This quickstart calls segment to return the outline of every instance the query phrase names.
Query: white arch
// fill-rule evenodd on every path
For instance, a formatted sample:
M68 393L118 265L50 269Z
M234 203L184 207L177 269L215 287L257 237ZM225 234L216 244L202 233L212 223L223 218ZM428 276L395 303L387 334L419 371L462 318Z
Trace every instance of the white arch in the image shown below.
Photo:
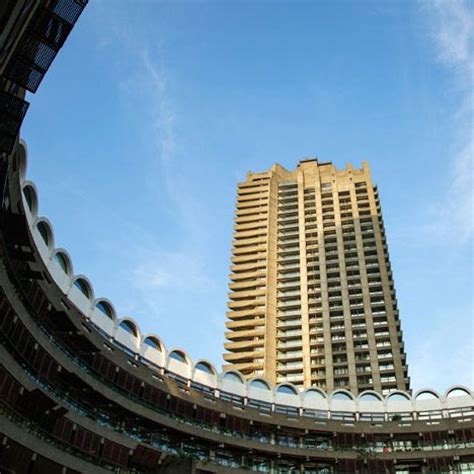
M386 395L385 399L387 403L390 401L397 401L394 396L402 397L404 400L412 402L412 398L410 394L404 391L400 390L394 390L392 391Z
M329 402L327 393L320 389L316 387L310 387L302 393L302 403L303 407L308 409L315 410L322 410L327 411L329 408Z
M474 398L473 393L467 387L460 385L455 385L450 387L446 390L445 397L446 408L451 409L463 407L467 405L474 405ZM453 395L454 392L458 392L456 393Z
M38 191L36 185L31 181L24 181L22 188L22 192L23 208L25 209L27 217L29 222L33 221L38 217L39 202ZM26 194L29 194L30 199L31 203L31 208L27 199Z
M74 275L72 279L72 285L75 285L76 281L81 281L85 286L87 290L88 294L88 296L85 295L83 291L78 288L78 290L82 292L80 293L82 294L92 302L95 300L94 294L94 290L91 282L88 277L82 274Z
M64 258L66 265L66 269L65 273L70 276L72 277L74 275L73 270L73 266L71 257L69 253L63 248L56 248L53 252L52 256L53 260L58 254L62 256Z
M414 402L414 406L417 411L430 411L441 410L442 406L441 397L434 389L425 388L417 391L413 397ZM427 398L422 398L420 397L425 394L431 395Z
M357 404L359 412L374 413L381 413L385 412L385 406L383 397L378 393L373 390L366 390L361 392L357 398Z
M45 217L37 217L34 222L32 229L32 235L41 257L46 265L48 266L52 254L54 250L54 235L52 226L49 220ZM42 227L46 235L47 243L45 240L38 226Z
M225 376L231 375L230 374L234 375L241 380L237 383L245 384L246 382L245 377L238 370L234 369L229 369L224 371L220 374L219 378L221 381L230 379Z
M180 348L176 348L176 347L169 350L167 354L166 361L166 369L171 372L181 376L188 379L191 379L193 366L192 361L186 351ZM172 353L180 354L184 360L179 360L172 357Z
M147 334L142 337L140 352L143 358L148 361L159 367L165 367L166 352L166 348L164 344L160 338L154 334ZM147 344L147 340L153 341L158 348L154 347L151 345Z
M208 372L207 372L217 377L218 375L217 371L214 366L209 360L205 359L198 359L194 364L194 371L199 370L201 370L196 366L201 365L206 367L210 371Z
M418 400L429 400L433 399L441 400L441 397L438 392L433 389L428 388L424 388L419 390L414 394L413 398L415 401ZM432 396L428 398L420 398L421 394L422 396L424 394L428 394Z
M339 400L334 397L339 394L345 395L344 396L343 401L347 399L348 400L355 401L354 396L349 390L343 389L335 389L330 395L330 399L333 400L337 401Z
M166 354L166 348L163 342L160 337L155 334L150 333L146 333L148 334L142 335L142 345L145 344L149 347L151 347L155 350L164 354ZM148 340L152 340L158 347L158 349L153 347L150 345L146 344L147 339Z
M401 390L394 390L388 394L385 398L385 405L387 413L410 413L414 411L414 403L412 398L409 393Z
M290 389L292 395L298 395L300 392L297 387L296 387L290 382L284 382L277 384L274 388L274 392L277 393L289 393L287 392L282 392L278 390L282 388L285 387L286 387Z
M94 301L91 313L91 321L109 336L113 338L115 331L115 325L117 318L115 309L111 301L105 298L101 297L94 300ZM110 317L102 312L102 311L96 306L101 303L105 303L105 305L109 307L111 311Z
M331 411L350 412L354 413L356 410L356 402L352 393L347 390L343 389L337 389L331 393L329 401L329 406ZM338 399L334 397L340 394L344 395L344 399Z
M138 325L132 318L128 317L124 317L116 321L115 325L114 338L115 340L126 347L131 350L135 353L139 353L141 344L141 333ZM124 328L123 325L125 325L131 332Z
M215 368L211 362L205 359L200 359L195 362L193 370L193 374L192 378L195 382L214 388L218 387L218 374ZM198 368L198 366L206 367L208 371L204 371Z
M83 275L75 275L71 280L71 284L68 293L68 297L73 304L87 317L90 317L93 309L92 306L95 298L94 295L94 291L91 283L89 279ZM76 281L82 282L88 292L88 296L76 285Z
M273 400L273 391L271 385L268 381L261 377L256 377L251 379L247 383L247 393L249 398L267 402L272 404Z
M53 250L50 261L48 265L48 270L56 283L64 294L67 294L71 286L74 273L73 270L72 260L67 251L61 248Z
M137 339L141 339L141 333L138 324L133 318L129 317L123 317L116 321L116 327L117 329L121 328L122 323L124 323L129 327L132 332L133 337Z
M460 385L453 385L446 390L445 394L445 398L449 398L450 397L452 392L455 391L459 391L464 392L465 395L465 396L473 396L473 392L468 388L466 386ZM460 396L464 396L464 395L460 395ZM459 395L454 395L457 396Z
M233 369L229 369L221 373L219 377L219 387L222 392L231 393L244 398L247 394L247 384L245 379L241 373L237 370Z
M295 386L289 382L281 383L274 387L273 394L275 403L279 405L284 405L294 407L301 407L301 399L299 390ZM288 388L292 393L280 391L283 387Z

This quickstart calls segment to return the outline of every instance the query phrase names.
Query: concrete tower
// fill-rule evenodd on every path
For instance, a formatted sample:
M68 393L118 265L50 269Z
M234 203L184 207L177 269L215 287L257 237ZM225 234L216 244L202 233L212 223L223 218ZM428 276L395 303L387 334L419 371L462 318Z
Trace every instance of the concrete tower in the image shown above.
M300 161L295 171L289 171L276 163L268 172L248 173L246 181L238 185L228 315L224 360L229 363L224 368L237 368L248 378L261 376L273 383L290 382L300 387L316 386L329 391L344 387L356 393L369 388L384 393L394 389L409 390L409 381L395 294L377 188L372 182L368 164L364 161L362 169L354 169L350 163L344 170L337 170L332 163L320 163L316 158Z

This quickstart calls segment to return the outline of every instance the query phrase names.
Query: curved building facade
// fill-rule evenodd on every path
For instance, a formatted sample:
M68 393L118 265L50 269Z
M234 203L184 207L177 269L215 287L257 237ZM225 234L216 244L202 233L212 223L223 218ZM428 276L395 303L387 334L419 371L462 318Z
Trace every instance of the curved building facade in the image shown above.
M368 389L355 397L346 390L324 391L315 387L300 391L289 382L274 386L262 378L245 379L238 371L230 370L220 373L206 360L192 361L183 348L168 348L156 334L143 334L135 320L118 316L112 302L95 294L93 285L86 276L75 274L72 261L66 250L55 247L53 226L39 211L37 187L27 179L27 146L15 136L11 152L3 152L0 238L0 473L121 473L184 472L355 473L474 472L474 397L469 388L453 386L444 395L428 389L412 394L396 390L384 396ZM15 130L4 128L9 107L2 109L2 129L11 134ZM38 3L62 5L66 2Z

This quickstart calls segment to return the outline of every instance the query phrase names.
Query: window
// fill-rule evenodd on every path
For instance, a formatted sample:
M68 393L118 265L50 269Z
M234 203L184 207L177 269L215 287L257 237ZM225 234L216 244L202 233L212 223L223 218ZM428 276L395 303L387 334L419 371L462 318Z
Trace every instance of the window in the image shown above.
M243 383L242 380L239 375L233 372L226 372L224 376L224 380L228 380L233 382L242 384Z
M144 344L145 344L152 348L161 352L161 348L160 344L157 339L156 339L152 337L148 337L144 340Z
M195 369L207 373L211 375L215 375L214 371L213 370L209 364L205 362L200 362L196 364Z
M331 396L332 400L337 400L352 401L352 399L350 395L344 392L336 392Z
M69 265L66 256L60 252L57 252L54 256L54 260L60 267L63 271L64 273L68 274L69 272Z
M250 387L258 388L260 389L269 390L269 386L268 385L265 381L258 379L257 379L250 382Z
M172 359L176 360L183 363L186 363L186 358L184 354L180 351L175 351L177 350L173 351L169 354L169 358Z
M46 223L42 221L37 224L37 228L44 242L48 247L50 243L50 232L48 227Z
M33 188L30 186L25 186L23 189L23 193L28 206L30 212L34 212L34 209L36 205L36 200L34 194Z
M137 335L137 330L135 326L132 322L128 321L124 320L126 321L122 321L119 325L119 327L128 333L134 336L135 338Z
M281 385L277 388L277 392L279 393L290 394L294 395L297 394L296 390L292 387L288 385Z
M86 298L90 298L91 294L91 292L88 285L84 279L78 278L73 283L75 287L79 289L79 290Z
M110 319L113 319L113 312L111 306L107 303L103 301L100 302L96 304L96 308L103 314Z

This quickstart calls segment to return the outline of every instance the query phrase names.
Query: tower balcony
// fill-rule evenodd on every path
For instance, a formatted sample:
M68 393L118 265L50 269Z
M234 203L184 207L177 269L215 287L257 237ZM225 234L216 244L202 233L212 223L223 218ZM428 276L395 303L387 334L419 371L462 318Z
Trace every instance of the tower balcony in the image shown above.
M257 350L253 348L259 347L262 345L262 341L251 339L250 340L240 341L233 341L225 342L224 345L225 349L229 351L237 351L243 349L247 349L255 351Z
M263 358L264 355L263 352L250 351L246 351L244 352L238 352L228 353L224 354L224 360L228 362L236 362L241 361L246 359L253 360L259 358Z
M257 329L255 328L247 330L238 330L225 332L225 336L227 340L232 341L237 339L247 338L251 338L259 336L264 336L265 332L263 326L262 329Z
M240 310L228 311L226 314L229 319L234 320L241 319L242 317L257 316L261 316L265 315L265 308L261 307L263 308L256 308L252 309Z
M254 330L256 326L264 324L264 320L255 318L253 319L249 319L233 321L227 321L226 323L226 327L233 330L237 329L241 330L244 328L248 328L245 330Z

